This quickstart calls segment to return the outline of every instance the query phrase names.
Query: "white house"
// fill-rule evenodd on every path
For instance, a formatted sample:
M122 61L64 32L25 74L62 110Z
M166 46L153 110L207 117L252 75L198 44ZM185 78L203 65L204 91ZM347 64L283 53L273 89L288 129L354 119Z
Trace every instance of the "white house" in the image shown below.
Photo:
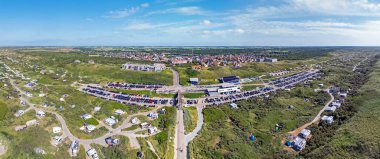
M84 128L86 128L87 132L89 132L89 133L95 130L96 128L96 126L94 125L88 125Z
M336 108L337 107L333 106L331 107L327 107L325 110L325 112L335 112Z
M39 97L45 97L45 94L39 94Z
M117 122L118 124L118 120L116 119L112 116L109 118L105 119L105 123L109 125L110 126L112 126L116 124Z
M31 120L30 120L26 122L26 124L29 128L29 126L37 125L38 123L39 122L35 119Z
M99 158L97 153L95 149L93 148L92 148L86 152L88 156L94 159L98 159Z
M114 114L117 115L121 115L126 113L123 111L123 110L117 109Z
M94 110L95 112L100 111L101 107L98 106L94 108Z
M236 103L232 103L230 104L231 108L235 109L239 108L238 107Z
M85 114L80 117L85 120L92 118L92 115L88 114Z
M37 112L36 110L36 115L40 117L44 117L45 116L45 112L41 111L43 110L38 110Z
M62 130L61 127L53 127L53 132L54 134L61 133Z
M331 105L337 108L341 107L341 103L337 102L332 102L332 104Z
M310 136L311 132L311 130L307 129L303 129L298 136L302 137L302 138L306 139Z
M149 128L150 126L150 124L146 122L142 123L140 125L141 128Z
M324 116L320 119L323 121L329 124L331 124L333 121L333 116Z
M154 134L153 133L157 132L158 128L157 130L157 127L152 127L148 129L148 133L150 134Z
M136 124L138 121L139 120L135 117L131 119L131 123L134 124Z
M341 92L340 91L339 96L345 98L347 97L347 93L343 92Z
M306 140L302 138L298 137L297 137L294 142L293 144L293 148L297 151L300 151L304 149L306 145Z

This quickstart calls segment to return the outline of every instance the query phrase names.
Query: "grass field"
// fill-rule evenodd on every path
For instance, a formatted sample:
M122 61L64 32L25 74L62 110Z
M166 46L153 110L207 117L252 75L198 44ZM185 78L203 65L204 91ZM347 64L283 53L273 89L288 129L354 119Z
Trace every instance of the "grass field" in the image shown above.
M193 131L195 128L197 124L198 117L197 108L195 107L185 107L184 110L184 117L185 129L185 133L187 134Z
M2 121L5 117L8 112L8 108L6 104L5 103L0 101L0 121Z
M253 90L257 88L262 87L262 85L246 85L244 86L243 84L242 90L244 91L248 91Z
M200 98L205 96L205 93L185 93L182 95L186 98Z

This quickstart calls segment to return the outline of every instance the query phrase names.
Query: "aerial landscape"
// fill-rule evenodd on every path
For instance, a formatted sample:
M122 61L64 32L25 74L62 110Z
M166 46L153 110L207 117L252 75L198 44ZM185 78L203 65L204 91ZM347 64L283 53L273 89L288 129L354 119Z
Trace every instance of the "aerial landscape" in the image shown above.
M238 0L234 1L190 0L107 1L103 0L56 1L42 0L5 0L0 2L1 9L0 42L0 159L164 159L229 159L340 158L345 159L380 158L380 29L380 1L372 0Z

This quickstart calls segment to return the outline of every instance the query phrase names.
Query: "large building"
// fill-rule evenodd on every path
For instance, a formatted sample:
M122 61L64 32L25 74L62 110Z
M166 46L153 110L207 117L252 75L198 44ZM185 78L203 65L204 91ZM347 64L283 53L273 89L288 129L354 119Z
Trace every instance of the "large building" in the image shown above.
M240 78L237 76L229 76L225 77L223 77L219 80L223 83L239 83L240 82Z
M152 65L142 64L133 64L127 63L123 65L122 66L123 69L139 71L156 72L160 72L166 69L166 66L163 64L156 63Z

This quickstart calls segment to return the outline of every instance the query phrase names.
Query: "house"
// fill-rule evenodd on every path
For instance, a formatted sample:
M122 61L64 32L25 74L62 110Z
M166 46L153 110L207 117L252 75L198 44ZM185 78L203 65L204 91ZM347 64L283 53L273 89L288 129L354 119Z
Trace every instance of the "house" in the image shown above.
M275 58L265 58L263 62L276 62L279 61Z
M54 134L61 133L62 130L61 127L53 127L52 130L53 128L53 132Z
M81 116L82 119L87 120L93 117L91 116L93 115L87 114L85 114Z
M96 128L96 126L94 125L86 125L85 127L87 132L89 133L95 130Z
M335 86L331 86L333 87L330 87L329 92L332 93L336 93L340 92L340 88Z
M331 106L333 107L328 107L323 111L328 112L335 112L336 108L335 106Z
M142 129L147 128L151 127L150 126L150 124L146 122L142 123L141 122L140 126Z
M116 119L112 116L109 118L105 119L105 123L109 125L110 126L112 126L116 124L117 122L118 124L118 120Z
M153 119L157 119L159 117L158 113L156 113L150 112L147 116Z
M148 129L148 133L150 134L154 134L153 133L157 132L158 128L157 130L157 127L152 127Z
M323 121L329 124L331 124L333 121L333 116L324 116L320 119Z
M331 106L333 106L337 108L341 107L341 103L340 103L336 101L335 101L331 103Z
M37 112L36 110L36 115L40 117L44 117L45 116L45 112L41 111L43 110L38 110Z
M192 70L197 70L198 71L202 69L202 66L200 65L192 65Z
M339 95L341 97L346 98L348 94L345 92L340 92Z
M76 156L79 149L79 142L77 141L73 141L70 146L70 149L73 156Z
M94 159L99 159L98 155L95 149L93 148L92 148L86 152L88 156Z
M122 64L122 69L132 70L139 71L156 72L160 72L166 69L166 68L165 64L162 64L156 63L152 65L140 64L133 64L127 63L123 65Z
M167 111L163 108L159 110L158 113L161 114L165 114L166 112Z
M57 145L62 142L63 138L62 136L55 136L54 139L56 145Z
M231 108L235 109L239 108L238 107L236 103L232 103L230 104Z
M123 111L123 110L117 109L114 114L117 115L121 115L126 113Z
M135 117L131 119L131 123L134 124L136 124L138 121L139 120Z
M298 136L303 138L306 139L311 135L311 130L307 129L303 129L298 135Z
M198 85L199 83L199 79L197 78L190 78L189 82L190 80L190 84L194 85Z
M226 77L222 77L220 80L221 83L232 83L236 84L240 82L240 78L237 76L228 76Z
M105 139L106 144L110 146L116 145L120 142L119 141L118 139L114 139L111 137L109 137Z
M26 122L27 127L34 126L32 125L37 125L38 123L39 122L35 119L31 120L30 120Z
M297 137L293 143L293 147L296 151L300 151L304 149L306 145L306 140L302 138L298 137Z
M39 97L45 97L45 94L39 94Z
M100 111L101 107L99 106L98 106L94 108L95 113L96 112Z
M323 87L325 85L322 83L318 85L320 86L318 87Z

